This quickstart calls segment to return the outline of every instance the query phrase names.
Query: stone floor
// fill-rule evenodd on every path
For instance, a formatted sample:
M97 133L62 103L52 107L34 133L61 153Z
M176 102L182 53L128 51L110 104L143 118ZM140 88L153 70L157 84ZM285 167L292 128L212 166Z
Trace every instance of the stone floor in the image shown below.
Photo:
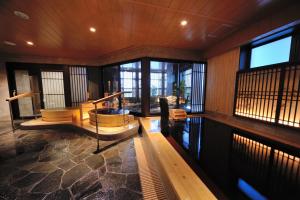
M93 154L96 148L96 139L80 134L71 130L17 130L15 134L11 133L0 134L0 200L5 199L48 199L118 199L122 200L139 199L143 198L141 190L138 168L136 160L133 138L113 146L98 154ZM100 141L100 147L104 147L111 144L111 142Z
M0 134L8 132L12 130L11 126L11 122L9 121L2 121L0 118Z

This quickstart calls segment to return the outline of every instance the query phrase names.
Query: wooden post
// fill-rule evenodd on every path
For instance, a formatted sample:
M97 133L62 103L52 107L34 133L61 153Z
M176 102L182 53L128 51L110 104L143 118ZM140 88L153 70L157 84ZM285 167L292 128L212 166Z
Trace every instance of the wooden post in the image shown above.
M11 101L8 101L9 105L10 114L11 122L12 130L14 134L15 129L14 124L13 114L12 111Z
M100 152L99 140L99 136L98 123L97 108L97 103L93 104L95 105L95 117L96 127L97 141L97 149L94 153L96 154Z

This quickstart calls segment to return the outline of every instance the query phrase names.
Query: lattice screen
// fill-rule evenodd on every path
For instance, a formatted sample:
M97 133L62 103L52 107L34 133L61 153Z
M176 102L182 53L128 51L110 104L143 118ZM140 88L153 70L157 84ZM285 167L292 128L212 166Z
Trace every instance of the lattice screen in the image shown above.
M247 71L237 72L237 80L235 102L235 109L234 114L237 115L256 119L271 122L282 124L295 127L300 127L300 110L299 105L300 97L299 99L300 83L300 65L289 65L287 66L280 65L270 68L265 68L251 69Z

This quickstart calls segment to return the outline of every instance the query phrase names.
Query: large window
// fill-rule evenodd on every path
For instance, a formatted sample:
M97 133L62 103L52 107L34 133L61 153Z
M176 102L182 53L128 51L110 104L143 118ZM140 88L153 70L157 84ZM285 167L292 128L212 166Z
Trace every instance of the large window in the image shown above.
M128 101L127 105L127 109L134 112L141 112L141 62L135 62L131 63L128 63L120 65L120 73L121 91L126 92L128 92L124 94L125 97Z
M150 112L153 113L159 113L160 111L159 102L159 98L162 97L167 97L169 105L170 108L174 108L176 107L177 95L176 97L177 82L175 79L175 74L178 67L178 64L163 62L151 61L150 64Z
M151 61L150 64L150 113L160 113L159 100L160 97L166 97L168 100L169 108L179 108L184 109L188 112L204 112L204 101L205 77L206 69L205 64L187 63L175 63L165 62Z
M292 38L291 36L285 38L269 43L251 49L251 53L250 68L254 68L278 63L288 62L290 57L291 42Z
M192 68L191 64L187 66L185 66L185 68L180 74L179 92L180 96L179 103L181 108L183 108L188 111L192 110L191 109L191 103L192 85Z

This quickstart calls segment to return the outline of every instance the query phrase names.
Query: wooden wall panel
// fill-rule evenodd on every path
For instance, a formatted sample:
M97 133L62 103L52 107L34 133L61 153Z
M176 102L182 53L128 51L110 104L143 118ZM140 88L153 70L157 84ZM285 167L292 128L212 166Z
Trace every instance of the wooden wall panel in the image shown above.
M206 106L205 104L206 111L212 111L217 112L228 115L232 115L233 110L234 98L235 81L236 73L238 69L239 61L239 56L240 48L235 49L227 52L221 55L212 58L208 60L207 75L206 98Z
M7 75L5 65L5 63L0 61L0 121L6 121L10 120L9 108L8 104L5 99L9 97L9 92L7 79Z

